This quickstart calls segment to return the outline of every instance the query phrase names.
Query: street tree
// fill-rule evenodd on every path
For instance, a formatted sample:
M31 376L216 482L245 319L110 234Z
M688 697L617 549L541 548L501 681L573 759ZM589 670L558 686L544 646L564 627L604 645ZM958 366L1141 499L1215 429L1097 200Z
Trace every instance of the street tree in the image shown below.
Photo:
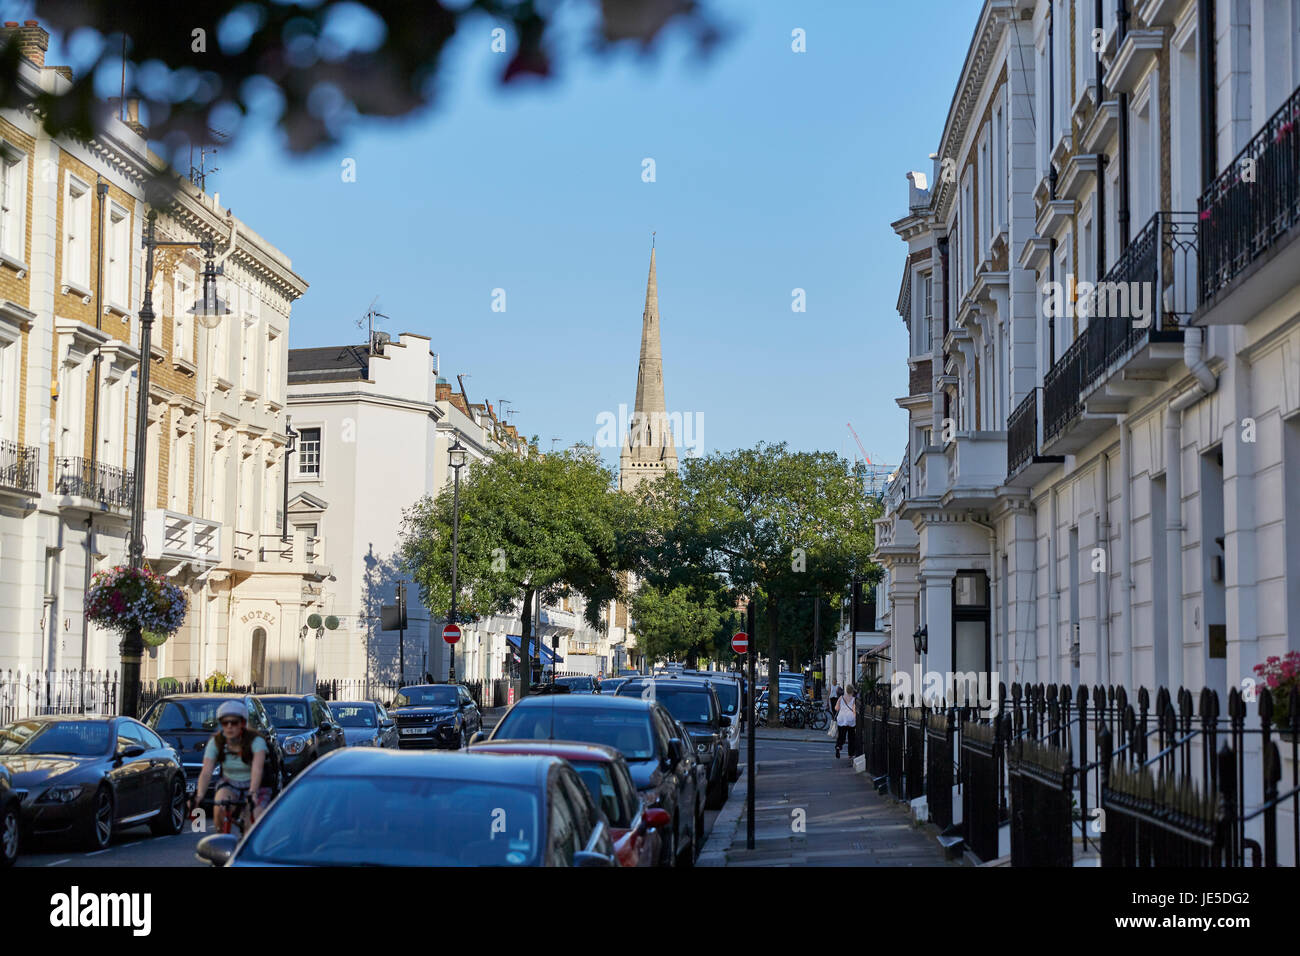
M627 499L613 490L613 474L590 449L576 448L558 454L518 456L504 451L470 467L460 486L458 550L458 618L467 619L521 610L523 641L530 640L535 595L547 604L576 594L585 599L585 618L591 626L603 629L602 606L620 595L620 555L625 543L622 529L636 524ZM403 567L418 585L423 602L436 614L449 613L451 593L453 491L449 486L435 498L426 496L403 511L399 556ZM531 653L524 654L524 673Z
M805 600L808 594L831 596L844 593L851 576L869 571L874 542L874 520L880 513L879 502L867 496L843 458L827 452L791 452L785 444L760 444L755 447L684 460L679 477L669 476L651 487L648 508L659 526L643 560L650 579L683 580L700 575L725 579L734 596L761 600L768 656L770 699L777 700L778 673L781 660L780 607ZM778 723L776 709L772 707L770 721Z
M645 581L636 591L630 602L635 634L647 660L673 659L687 661L698 658L702 654L712 658L715 654L714 641L724 619L725 605L725 592L719 588L704 591L680 584L668 590L662 590Z

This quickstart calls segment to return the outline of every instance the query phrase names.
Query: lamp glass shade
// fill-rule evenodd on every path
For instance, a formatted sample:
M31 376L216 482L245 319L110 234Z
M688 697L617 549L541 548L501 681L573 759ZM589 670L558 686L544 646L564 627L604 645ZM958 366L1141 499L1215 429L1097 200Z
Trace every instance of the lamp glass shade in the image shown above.
M204 328L210 330L217 328L224 316L232 314L225 302L216 293L215 284L186 312L195 316L199 324Z
M467 460L467 449L460 445L459 440L449 448L449 461L452 468L458 468L463 466Z

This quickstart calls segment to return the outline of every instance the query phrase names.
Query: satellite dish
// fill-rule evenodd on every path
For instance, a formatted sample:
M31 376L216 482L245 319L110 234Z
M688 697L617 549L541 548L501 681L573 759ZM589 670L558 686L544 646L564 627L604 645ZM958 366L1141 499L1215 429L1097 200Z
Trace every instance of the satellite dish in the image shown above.
M308 627L312 629L319 629L322 625L322 620L319 614L314 613L308 616L307 623Z
M333 630L337 629L339 625L339 619L335 616L331 615L324 618L324 627L329 630Z

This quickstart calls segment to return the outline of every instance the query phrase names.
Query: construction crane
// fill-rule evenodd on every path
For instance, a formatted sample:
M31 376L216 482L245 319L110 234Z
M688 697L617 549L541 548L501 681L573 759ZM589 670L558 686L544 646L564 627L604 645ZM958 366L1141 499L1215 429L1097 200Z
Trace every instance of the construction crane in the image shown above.
M851 423L846 423L847 428L853 436L854 440L862 454L863 458L869 467L872 464L858 435Z
M872 463L856 431L850 423L846 423L847 427L859 449L864 460L864 465L855 467L855 474L859 475L862 481L864 489L868 495L879 497L883 494L892 474L897 470L897 466Z

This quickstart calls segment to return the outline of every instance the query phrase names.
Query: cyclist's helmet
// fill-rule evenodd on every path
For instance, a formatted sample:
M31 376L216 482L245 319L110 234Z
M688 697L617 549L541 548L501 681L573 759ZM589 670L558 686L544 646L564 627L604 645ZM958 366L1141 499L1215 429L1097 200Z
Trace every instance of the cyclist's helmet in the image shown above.
M248 718L248 712L246 707L241 701L235 700L228 700L220 705L217 712L217 720L230 716L237 717L247 722Z

